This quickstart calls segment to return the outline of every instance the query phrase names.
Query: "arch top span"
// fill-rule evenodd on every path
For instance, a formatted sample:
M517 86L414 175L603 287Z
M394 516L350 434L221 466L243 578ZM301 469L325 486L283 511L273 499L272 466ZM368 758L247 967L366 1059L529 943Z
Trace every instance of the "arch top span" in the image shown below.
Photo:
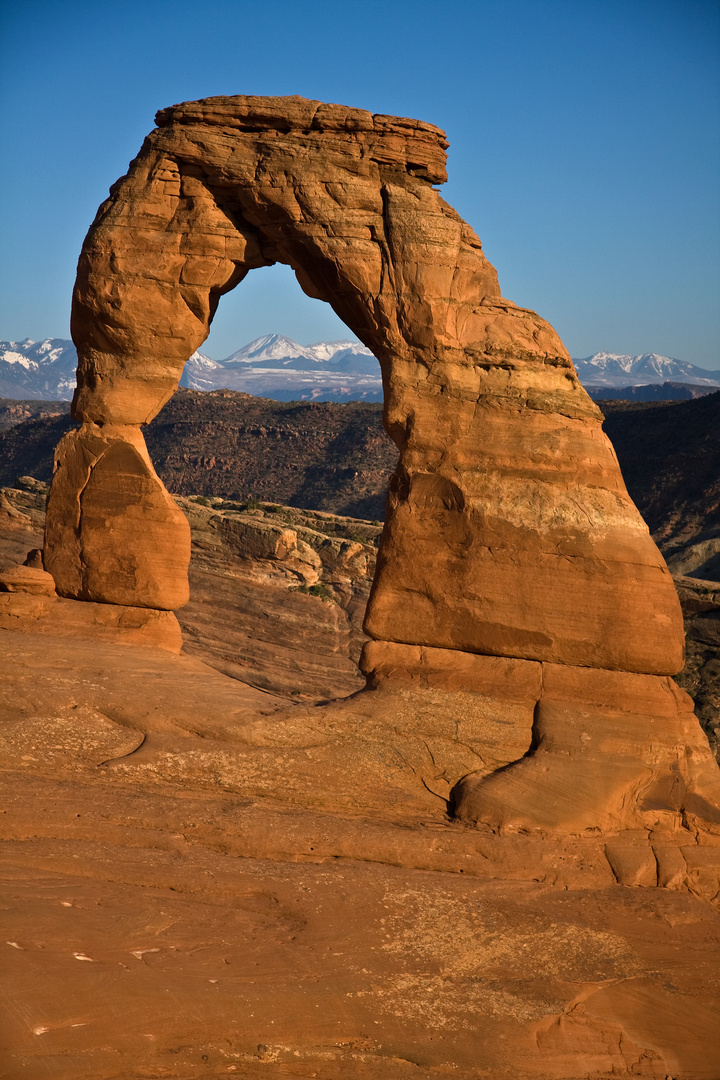
M306 136L330 133L353 137L364 149L368 156L381 163L401 163L412 175L418 175L435 184L442 184L447 180L446 161L447 140L441 128L419 120L372 113L366 110L292 96L274 98L238 95L234 96L219 96L175 105L159 110L155 117L157 128L165 128L183 124L216 126L240 132L274 132Z
M98 213L82 248L73 303L72 330L79 354L78 386L74 406L78 419L101 422L146 423L155 415L176 387L185 361L206 337L218 300L253 268L279 261L290 264L307 294L325 300L379 359L385 379L386 420L399 436L408 421L398 389L407 376L435 387L464 380L466 397L477 397L471 369L479 358L508 372L519 358L555 367L554 392L578 390L569 357L553 329L536 315L502 299L495 270L485 258L479 238L434 189L446 179L445 133L433 125L299 98L237 97L210 98L174 106L157 113L158 125ZM587 399L575 393L574 409L588 413Z

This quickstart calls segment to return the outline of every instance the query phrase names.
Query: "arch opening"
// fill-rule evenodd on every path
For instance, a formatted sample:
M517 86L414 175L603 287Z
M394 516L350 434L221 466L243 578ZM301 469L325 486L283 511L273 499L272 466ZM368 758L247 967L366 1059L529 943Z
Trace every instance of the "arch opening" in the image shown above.
M317 342L348 339L352 332L335 314L327 302L308 297L302 290L291 267L283 263L276 263L247 275L242 287L226 294L219 306L212 323L208 337L201 348L218 360L231 354L242 345L273 332L304 346Z
M191 357L184 369L179 385L193 389L222 389L236 390L279 401L319 401L323 402L382 401L381 370L377 358L335 314L327 302L308 297L302 290L291 267L281 262L248 272L239 287L224 295L211 324L209 335L200 348L202 359Z

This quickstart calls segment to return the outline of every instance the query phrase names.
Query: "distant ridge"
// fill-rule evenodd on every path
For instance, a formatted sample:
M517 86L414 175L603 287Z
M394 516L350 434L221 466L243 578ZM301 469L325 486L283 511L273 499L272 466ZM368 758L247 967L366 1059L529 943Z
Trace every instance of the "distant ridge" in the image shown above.
M652 353L629 355L598 352L589 357L573 359L578 376L583 385L611 387L622 387L646 385L661 385L668 382L720 387L720 370L707 370L686 362Z
M301 400L332 401L382 401L382 387L379 364L372 352L360 343L347 340L317 343L303 346L284 336L272 334L255 339L220 362L211 360L202 353L195 353L187 362L181 381L181 386L198 390L229 389L282 401Z
M145 430L147 446L158 473L171 492L242 500L252 496L272 502L378 520L383 517L388 478L397 463L398 450L382 428L382 406L378 403L284 403L225 390L208 392L180 389ZM720 556L720 390L695 400L668 402L610 401L601 403L606 431L615 446L628 489L667 558L697 543L702 547L696 566ZM22 404L13 399L0 403L0 460L0 485L13 485L19 477L28 474L46 482L52 477L54 450L60 438L74 426L66 406ZM719 561L703 571L720 576Z
M635 385L623 387L586 385L585 388L591 398L600 402L612 401L664 402L695 399L716 392L718 385L697 385L679 382L668 382L660 384Z
M367 347L351 339L302 345L282 335L268 334L253 340L219 362L197 350L186 363L180 385L190 389L204 391L229 389L279 401L383 401L379 363ZM720 388L720 371L711 371L683 361L653 353L629 355L598 352L589 357L574 360L578 376L594 398L607 398L607 389L616 389L614 397L638 400L670 400L694 396ZM49 339L39 342L27 339L20 342L0 341L0 396L25 400L70 400L74 389L77 358L73 343L66 339Z

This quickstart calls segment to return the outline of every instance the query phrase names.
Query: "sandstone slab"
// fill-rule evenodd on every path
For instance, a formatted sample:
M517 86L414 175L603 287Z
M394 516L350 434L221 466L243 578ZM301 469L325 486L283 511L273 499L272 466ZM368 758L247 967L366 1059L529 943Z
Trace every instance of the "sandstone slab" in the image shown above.
M23 589L5 593L0 590L0 631L27 630L43 635L62 635L66 637L134 645L144 645L180 653L183 642L177 618L169 611L109 604L81 603L41 592Z

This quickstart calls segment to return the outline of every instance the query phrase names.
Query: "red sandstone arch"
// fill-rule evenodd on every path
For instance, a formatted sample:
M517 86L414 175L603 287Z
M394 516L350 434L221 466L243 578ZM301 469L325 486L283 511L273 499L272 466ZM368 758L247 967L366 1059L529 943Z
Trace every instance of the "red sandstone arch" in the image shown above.
M219 299L252 269L279 260L291 265L306 293L325 300L381 361L385 396L385 425L401 451L368 624L372 637L479 652L666 674L682 664L681 619L669 574L626 492L597 409L580 386L562 343L547 322L501 298L496 275L475 235L433 188L446 178L444 133L428 124L300 99L214 98L165 109L126 176L115 184L82 245L71 325L80 360L73 412L85 427L62 447L49 512L47 560L62 595L163 608L184 602L185 527L151 470L140 431L176 389L186 359L204 340ZM124 524L134 507L142 530Z
M666 679L682 667L683 624L671 577L626 489L598 410L581 387L562 343L547 322L504 299L477 236L434 189L446 179L444 134L430 124L296 98L229 97L190 102L161 111L137 158L103 203L82 247L73 302L72 333L80 355L73 415L83 424L59 446L48 510L45 561L62 596L171 610L187 600L188 527L151 467L141 431L176 389L185 361L205 338L219 298L253 269L279 260L290 265L307 294L325 300L378 358L383 372L385 425L400 451L367 621L366 668L376 680L401 671L429 685L455 671L500 699L519 692L536 703L535 752L507 773L458 788L458 810L470 819L524 821L522 789L563 755L578 734L577 701L607 718L636 701L637 750L621 768L596 748L586 759L588 778L604 770L579 818L568 810L551 811L551 820L591 821L630 785L657 775L648 758L652 724L667 716L663 770L694 723ZM558 805L567 799L568 777L555 767ZM708 773L707 750L694 752Z

